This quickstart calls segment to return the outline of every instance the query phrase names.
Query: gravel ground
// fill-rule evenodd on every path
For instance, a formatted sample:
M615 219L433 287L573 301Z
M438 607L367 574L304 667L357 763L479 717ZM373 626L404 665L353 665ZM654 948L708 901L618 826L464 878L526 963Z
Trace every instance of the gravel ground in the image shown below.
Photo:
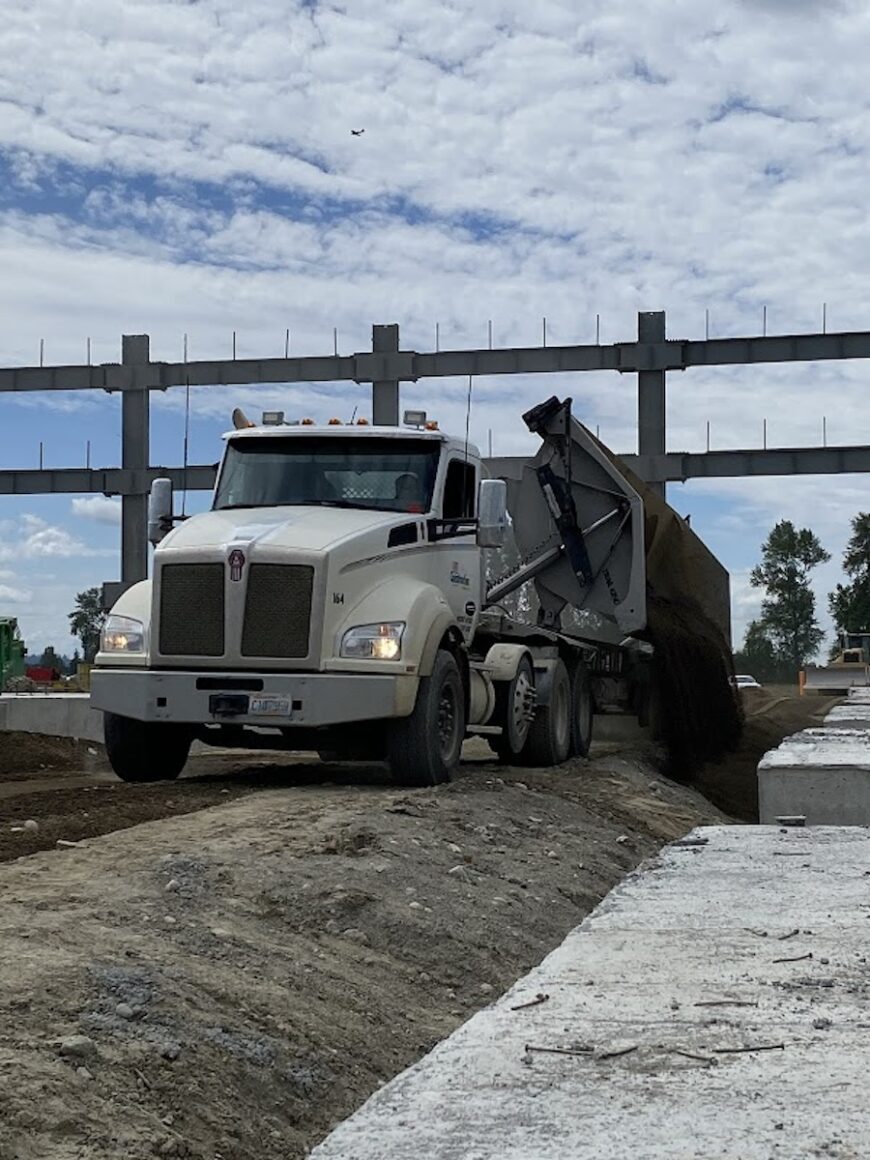
M369 773L367 784L340 784L360 771L297 765L267 771L239 767L192 783L224 804L93 838L76 847L43 850L0 868L0 1160L183 1156L225 1160L299 1157L371 1093L540 960L640 860L695 825L723 817L695 792L660 778L650 754L612 749L557 771L511 770L488 760L468 761L454 782L434 790L398 792ZM148 788L165 801L189 788L185 782ZM137 787L119 786L113 799L116 818Z
M377 768L323 766L305 759L217 754L194 759L182 781L151 786L124 786L106 770L101 753L4 736L0 758L0 895L0 1160L101 1160L173 1156L220 1160L299 1158L371 1093L535 965L640 861L696 825L721 821L725 816L695 790L664 779L656 751L646 746L595 746L592 759L547 771L500 767L481 742L470 744L458 778L438 789L398 792ZM747 705L750 723L738 754L703 771L699 782L735 812L750 817L754 763L776 735L803 727L828 705L766 695Z

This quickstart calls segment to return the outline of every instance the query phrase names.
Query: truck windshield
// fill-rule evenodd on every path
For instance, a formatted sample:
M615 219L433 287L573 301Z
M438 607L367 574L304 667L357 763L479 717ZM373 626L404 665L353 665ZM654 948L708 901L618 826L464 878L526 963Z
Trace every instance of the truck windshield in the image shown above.
M215 497L214 509L301 505L333 506L422 513L430 511L441 443L399 438L292 436L288 437L242 438L229 442Z

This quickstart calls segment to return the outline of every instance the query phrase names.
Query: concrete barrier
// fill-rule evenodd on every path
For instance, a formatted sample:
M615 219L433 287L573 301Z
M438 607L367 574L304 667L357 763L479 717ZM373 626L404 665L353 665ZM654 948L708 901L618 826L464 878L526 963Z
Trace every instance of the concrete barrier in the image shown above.
M848 701L835 707L824 717L824 728L846 728L870 730L870 703Z
M870 1043L866 1030L867 868L870 863L870 834L856 829L740 827L700 829L620 884L565 942L495 1004L474 1017L416 1065L390 1082L312 1152L311 1160L660 1160L702 1156L754 1160L815 1155L870 1156L870 1123L865 1102Z
M103 711L91 709L89 694L20 694L0 695L0 731L14 731L64 737L103 743Z
M785 739L778 748L765 754L758 766L759 821L763 824L774 824L778 816L804 815L807 825L870 826L870 732L865 728L838 727L808 729Z

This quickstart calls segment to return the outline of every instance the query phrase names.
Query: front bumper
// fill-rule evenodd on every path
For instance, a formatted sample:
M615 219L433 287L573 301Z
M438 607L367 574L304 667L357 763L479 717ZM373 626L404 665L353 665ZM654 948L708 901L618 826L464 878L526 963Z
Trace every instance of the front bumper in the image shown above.
M380 674L232 672L172 671L112 668L91 670L91 707L141 721L159 721L198 724L212 723L284 728L292 726L315 727L406 716L413 710L419 680L412 675ZM249 711L239 711L246 703Z

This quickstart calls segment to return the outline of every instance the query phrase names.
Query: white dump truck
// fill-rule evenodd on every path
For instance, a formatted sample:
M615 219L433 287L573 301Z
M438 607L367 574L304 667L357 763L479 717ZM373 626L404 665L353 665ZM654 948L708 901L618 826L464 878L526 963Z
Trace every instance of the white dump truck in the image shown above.
M194 739L215 745L310 751L335 759L386 761L398 785L432 785L450 777L465 737L480 733L505 761L554 766L589 749L594 711L648 711L652 644L643 638L648 620L644 502L617 463L570 413L570 402L551 399L523 417L544 442L536 458L512 463L500 479L467 441L444 434L421 413L405 413L406 426L288 424L275 412L256 427L240 415L226 439L210 511L181 520L173 514L170 482L154 481L148 531L154 545L153 578L134 585L119 598L106 623L91 680L92 705L104 711L107 754L116 773L128 782L177 777ZM531 579L537 592L538 624L526 624L510 616L500 602ZM520 562L509 575L493 580L487 564L511 530Z

